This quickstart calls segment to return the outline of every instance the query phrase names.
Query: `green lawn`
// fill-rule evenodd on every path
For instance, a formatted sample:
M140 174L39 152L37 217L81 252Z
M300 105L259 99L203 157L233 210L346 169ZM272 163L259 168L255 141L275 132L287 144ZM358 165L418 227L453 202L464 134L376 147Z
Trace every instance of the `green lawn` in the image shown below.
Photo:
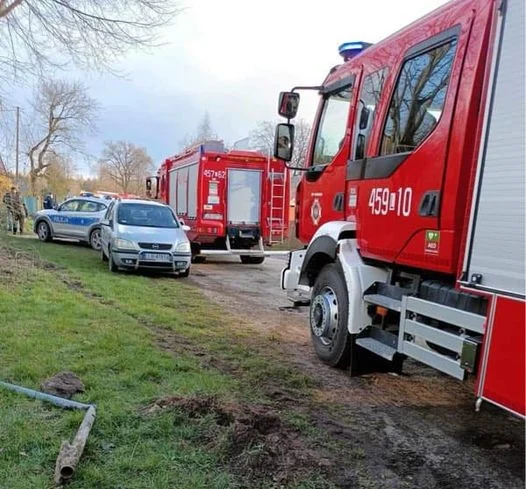
M197 289L180 279L109 273L97 254L84 246L56 243L42 244L34 240L0 236L0 379L39 390L41 380L66 369L76 373L86 385L86 393L76 396L77 400L97 404L97 418L70 488L195 488L280 487L328 488L334 487L315 471L299 470L279 486L273 480L272 470L252 478L249 464L245 473L232 460L232 433L236 423L219 423L213 413L196 415L177 408L145 413L144 408L162 396L194 396L199 399L215 398L219 404L272 407L264 386L274 383L297 397L308 396L311 380L271 355L268 340L254 337L253 333L234 332L226 322L223 311L203 297ZM72 438L84 413L65 411L19 395L0 390L0 489L32 489L52 487L54 464L62 440ZM301 412L282 412L282 418L287 421L285 432L301 426L311 439L315 436ZM235 457L248 461L266 447L248 444Z

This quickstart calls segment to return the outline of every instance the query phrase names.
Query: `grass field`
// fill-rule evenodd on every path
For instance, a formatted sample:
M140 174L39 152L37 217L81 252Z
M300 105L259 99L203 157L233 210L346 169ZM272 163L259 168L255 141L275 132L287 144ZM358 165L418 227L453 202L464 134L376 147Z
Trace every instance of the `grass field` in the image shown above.
M276 487L331 488L305 449L308 443L323 443L300 409L277 408L268 394L274 385L294 398L308 397L311 380L275 356L267 340L229 327L222 310L205 299L197 289L175 278L109 273L96 253L86 247L68 244L42 244L34 240L0 236L0 379L39 390L41 381L61 371L72 371L82 379L87 391L74 399L97 404L97 419L70 488L197 488ZM32 489L52 487L54 464L62 440L72 438L84 414L67 411L0 390L0 489ZM284 453L297 453L296 459Z

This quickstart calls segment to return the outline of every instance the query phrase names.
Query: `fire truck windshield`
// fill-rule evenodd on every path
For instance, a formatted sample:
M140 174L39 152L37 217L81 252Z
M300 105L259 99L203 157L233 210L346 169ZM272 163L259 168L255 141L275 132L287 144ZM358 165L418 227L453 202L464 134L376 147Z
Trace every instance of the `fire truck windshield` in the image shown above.
M117 218L118 223L123 225L130 226L152 227L163 228L178 228L179 224L170 208L158 205L127 203L119 206Z

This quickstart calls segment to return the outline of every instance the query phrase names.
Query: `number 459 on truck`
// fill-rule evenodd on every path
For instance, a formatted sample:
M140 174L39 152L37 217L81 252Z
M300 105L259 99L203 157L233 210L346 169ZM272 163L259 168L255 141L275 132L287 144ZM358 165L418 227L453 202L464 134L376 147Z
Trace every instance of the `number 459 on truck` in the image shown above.
M312 133L306 171L298 186L296 207L297 237L309 245L290 254L288 264L282 273L282 287L294 302L310 302L310 328L313 345L319 357L330 366L349 368L352 374L379 366L399 370L407 356L463 381L469 374L476 375L477 409L484 399L524 417L525 406L525 0L454 0L377 44L347 43L339 47L345 62L332 69L321 86L297 88L280 94L279 113L289 121L276 127L275 156L290 162L295 128L290 122L299 106L299 89L313 88L320 93L320 103Z

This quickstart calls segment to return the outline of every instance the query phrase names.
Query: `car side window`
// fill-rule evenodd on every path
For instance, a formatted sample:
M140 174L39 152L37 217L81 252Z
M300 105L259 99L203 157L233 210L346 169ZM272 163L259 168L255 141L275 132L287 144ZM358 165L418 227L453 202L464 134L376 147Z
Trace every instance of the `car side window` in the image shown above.
M115 202L111 202L105 214L104 219L109 220L111 219L112 212Z
M375 118L376 112L376 108L380 100L386 76L388 72L387 67L367 75L364 80L360 93L359 108L356 124L356 131L354 151L354 159L358 160L365 158L365 153Z
M446 43L406 60L403 65L393 93L382 138L380 155L387 155L413 151L432 132L439 122L444 106L456 49L457 41L453 39Z
M77 200L72 200L62 204L60 207L60 211L63 211L74 212L78 211L79 205L81 202Z
M328 165L333 159L340 149L344 139L347 125L347 121L349 113L352 87L348 87L336 93L331 94L325 101L317 133L312 162L312 166L321 165Z
M82 212L98 212L103 209L101 209L101 204L94 202L86 201L82 201L79 207L79 211Z

